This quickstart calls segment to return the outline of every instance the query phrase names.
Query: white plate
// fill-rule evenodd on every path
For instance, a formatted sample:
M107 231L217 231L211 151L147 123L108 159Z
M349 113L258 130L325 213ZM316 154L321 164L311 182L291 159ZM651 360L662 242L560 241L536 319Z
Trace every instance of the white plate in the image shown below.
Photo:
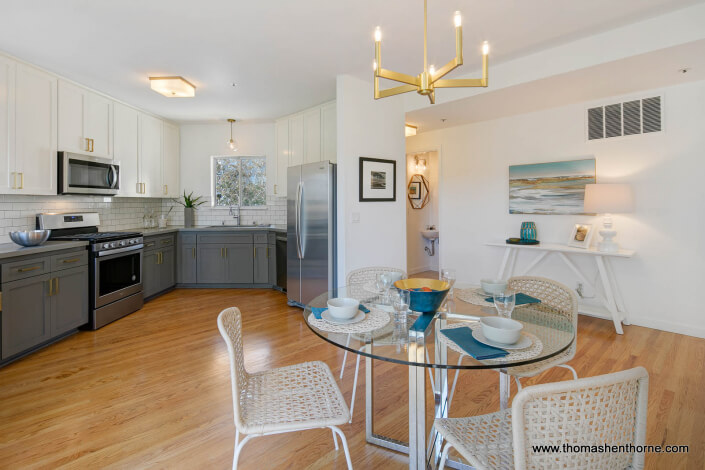
M482 343L490 346L498 348L507 350L522 349L526 348L532 345L532 340L527 336L522 333L519 340L513 344L507 344L495 342L490 340L486 339L481 329L480 328L472 330L473 338Z
M333 317L327 309L321 315L322 319L335 324L351 324L359 322L365 319L365 313L359 309L357 315L350 319L341 319Z

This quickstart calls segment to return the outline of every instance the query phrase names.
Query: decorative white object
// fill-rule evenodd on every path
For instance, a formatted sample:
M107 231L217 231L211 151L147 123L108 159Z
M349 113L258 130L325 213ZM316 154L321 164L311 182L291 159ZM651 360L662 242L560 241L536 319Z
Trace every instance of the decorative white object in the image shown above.
M631 186L627 184L586 184L585 189L584 209L586 213L591 213L604 214L603 229L599 232L603 239L598 245L599 250L605 252L614 253L619 250L619 245L612 240L616 236L617 231L613 229L611 214L632 212L633 208L633 196Z
M346 298L332 298L327 301L328 310L331 316L337 319L346 320L351 319L357 315L360 303L360 301L352 298Z
M635 251L621 249L616 252L603 252L592 249L582 249L559 244L521 245L510 245L503 242L493 242L485 244L489 246L504 247L505 251L498 273L497 278L505 279L513 275L519 250L535 251L539 254L518 274L522 276L527 274L551 254L555 253L576 275L584 285L595 292L596 298L604 307L606 311L597 308L584 305L580 306L580 311L585 313L603 318L612 318L617 334L623 334L622 323L626 325L630 324L621 293L618 288L610 260L614 258L631 258L635 255ZM595 260L602 285L602 292L597 291L596 287L580 269L567 257L571 254L579 254L591 256Z
M336 451L338 447L337 437L342 441L348 468L353 470L345 436L338 426L350 422L350 412L328 366L320 361L303 363L250 374L245 367L242 340L242 327L241 314L238 308L232 307L220 312L217 322L219 330L227 346L230 365L234 418L236 430L233 470L237 469L238 458L244 444L255 437L286 432L296 432L318 428L328 428L332 430ZM240 432L247 436L240 442Z
M435 428L446 441L442 454L439 469L444 470L449 451L453 446L475 468L574 468L579 461L581 468L643 468L645 454L641 452L609 453L568 453L532 452L532 447L538 445L560 445L566 442L577 442L589 446L612 442L636 448L645 445L648 404L648 373L642 366L629 370L571 381L530 386L520 391L513 400L512 408L489 414L465 418L441 418L434 421Z
M489 316L487 317L482 317L480 321L482 326L482 332L485 337L491 341L498 343L511 345L516 343L519 339L523 325L519 322L509 318Z

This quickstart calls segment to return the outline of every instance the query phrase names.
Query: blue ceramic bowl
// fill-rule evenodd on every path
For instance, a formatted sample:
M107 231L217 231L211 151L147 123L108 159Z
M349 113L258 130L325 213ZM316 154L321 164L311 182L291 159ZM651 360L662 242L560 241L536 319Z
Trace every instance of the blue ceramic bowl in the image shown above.
M433 279L414 278L400 280L394 283L395 287L401 290L408 290L410 293L410 310L425 313L437 311L442 304L450 289L450 285L445 281ZM434 290L430 292L416 290L426 287Z

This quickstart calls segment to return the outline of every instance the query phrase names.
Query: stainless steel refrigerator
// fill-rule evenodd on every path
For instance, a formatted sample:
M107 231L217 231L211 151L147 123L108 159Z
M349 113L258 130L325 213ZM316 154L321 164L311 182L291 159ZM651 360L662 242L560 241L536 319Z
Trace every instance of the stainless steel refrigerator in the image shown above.
M287 294L290 305L304 306L317 296L335 287L337 283L336 276L336 165L326 161L287 168Z

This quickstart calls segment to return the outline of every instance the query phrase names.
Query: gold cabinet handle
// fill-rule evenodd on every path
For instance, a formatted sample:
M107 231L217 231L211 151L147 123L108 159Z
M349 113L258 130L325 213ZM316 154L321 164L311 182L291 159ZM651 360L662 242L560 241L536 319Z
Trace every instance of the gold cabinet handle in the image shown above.
M85 151L90 152L90 139L85 137L86 145Z
M224 249L225 253L225 257L227 258L228 254L228 249L226 246Z
M146 194L146 183L142 183L142 194Z
M221 257L224 257L224 249L225 248L221 247Z
M266 257L268 258L270 257L269 250L269 246L267 246L266 251Z
M196 248L194 247L192 247L192 255L195 260L196 257Z
M20 185L19 189L24 189L24 177L23 172L20 172Z
M26 272L33 271L41 268L39 267L41 266L34 266L30 267L24 268L20 268L19 267L18 272Z
M80 261L80 258L74 258L70 259L62 260L62 263L69 264L67 263L72 263Z
M91 150L89 151L94 152L94 139L90 139L91 143Z
M254 255L253 255L255 259L256 257L256 246L253 246L253 251Z
M163 189L163 193L164 195L168 194L168 185L164 185Z
M53 278L50 278L48 281L49 286L49 290L48 294L49 296L53 296Z
M171 239L165 239L161 241L162 245L171 244Z

